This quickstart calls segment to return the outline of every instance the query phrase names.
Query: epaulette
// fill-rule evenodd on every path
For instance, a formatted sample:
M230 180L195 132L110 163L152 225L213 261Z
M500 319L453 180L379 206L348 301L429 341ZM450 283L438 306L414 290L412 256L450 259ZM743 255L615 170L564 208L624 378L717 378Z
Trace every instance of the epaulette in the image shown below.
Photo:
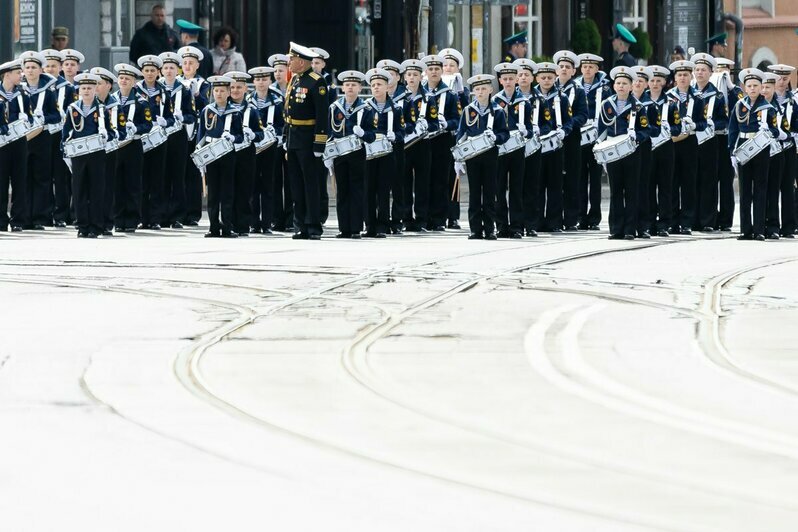
M310 70L309 75L312 79L317 80L321 79L321 76Z

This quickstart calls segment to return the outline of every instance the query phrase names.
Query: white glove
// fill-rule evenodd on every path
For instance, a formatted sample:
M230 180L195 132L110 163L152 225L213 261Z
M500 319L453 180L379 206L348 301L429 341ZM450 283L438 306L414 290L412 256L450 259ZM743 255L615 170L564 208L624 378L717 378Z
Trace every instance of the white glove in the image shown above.
M177 110L179 111L175 111L173 114L175 120L182 123L183 119L183 115L181 111Z
M707 124L707 129L714 129L714 121L710 118L709 118L706 120Z
M391 142L395 142L396 138L395 132L391 131L390 131L386 134L386 138Z
M23 120L28 121L29 119L26 113L19 113L17 116L17 120Z
M44 119L44 116L42 111L38 109L36 109L35 111L34 109L33 115L34 119Z
M164 117L159 115L156 119L157 124L162 127L166 127L168 123Z
M466 167L465 162L459 161L455 161L454 164L454 169L456 173L456 174L461 175L465 174L465 171Z
M268 132L272 135L276 136L276 131L273 125L271 124L267 124L266 128L265 128L267 132Z
M323 154L322 152L314 152L314 157L319 158L321 158Z
M445 130L447 126L447 122L444 116L440 115L439 114L438 120L440 129Z
M98 132L104 142L107 142L109 138L109 136L107 130L103 128L100 128Z
M429 125L425 117L419 117L417 121L416 120L416 125L417 127L420 123L421 124L425 132L429 130Z
M734 170L735 174L739 173L738 168L738 163L737 158L733 155L730 157L732 166Z
M635 130L630 130L628 133L629 137L633 140L636 141L637 139L637 135Z
M247 142L251 142L255 138L255 134L254 133L250 127L244 127L243 130L246 143Z
M528 133L528 131L526 127L523 123L519 123L518 126L518 131L523 135L521 136L526 137Z
M222 136L221 138L225 139L232 143L235 143L235 137L232 133L228 132L223 132Z
M485 132L485 136L490 140L494 142L495 142L496 138L495 132L491 129L486 129Z
M197 96L199 94L200 88L200 84L198 80L194 79L192 79L190 84L191 88L191 91L193 96Z
M780 141L784 141L788 139L789 137L787 133L780 129L779 128L779 133L778 140Z
M415 128L414 130L416 135L422 135L426 133L426 129L425 124L420 121L416 123Z
M365 132L364 131L359 125L355 125L353 128L353 131L355 135L361 138L363 137Z
M668 125L663 125L662 127L662 131L663 131L665 136L670 136L671 132L670 126Z
M537 124L533 124L533 134L534 136L539 137L541 133L540 128Z
M564 140L566 136L566 135L563 129L556 129L555 135L561 140Z
M129 137L133 137L136 133L136 126L132 123L127 123L125 127L126 128L127 136Z
M334 160L333 158L329 158L331 159L324 160L324 165L328 170L332 171L334 167Z

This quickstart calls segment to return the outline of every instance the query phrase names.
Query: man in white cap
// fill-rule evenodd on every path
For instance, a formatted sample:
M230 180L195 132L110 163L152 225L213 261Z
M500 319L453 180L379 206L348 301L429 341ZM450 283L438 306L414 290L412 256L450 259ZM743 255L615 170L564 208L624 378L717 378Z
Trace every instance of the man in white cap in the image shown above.
M717 143L718 153L719 208L715 228L723 232L730 232L732 229L734 214L736 207L734 184L735 174L728 156L728 143L727 132L717 131L719 138ZM731 72L736 63L732 60L721 57L715 57L716 67L713 79L717 78L715 84L718 89L726 98L727 110L731 111L738 100L742 99L745 95Z
M276 138L274 143L256 154L255 172L251 212L252 210L251 232L255 233L272 234L271 224L273 220L274 204L274 176L277 160L282 154L279 144L279 138L282 134L284 124L282 115L283 103L283 98L270 88L274 67L262 66L249 69L248 73L252 76L255 89L251 94L250 102L257 108L264 132Z
M318 57L313 58L311 62L311 66L314 72L322 76L327 86L328 105L330 105L336 101L338 93L331 74L325 70L330 56L329 52L322 48L316 47L310 47L310 50L316 53ZM316 163L319 179L320 203L320 220L323 225L328 220L329 212L328 172L321 159L317 158Z
M789 140L789 126L786 119L781 113L781 109L775 96L775 87L779 76L771 71L763 72L762 81L762 97L777 110L777 137L770 150L770 160L768 174L768 183L766 209L766 226L765 237L770 240L776 240L780 239L779 200L781 185L781 177L783 173L786 154L782 145Z
M404 168L404 179L403 184L405 211L403 218L406 230L416 232L427 232L430 187L429 176L431 162L430 153L430 142L426 138L430 113L430 106L437 102L429 100L428 95L421 82L423 72L425 68L424 63L416 59L408 59L402 63L407 91L404 101L405 140L406 144Z
M287 231L294 232L295 225L294 216L293 198L287 166L286 137L284 128L282 137L283 141L278 149L279 155L275 160L275 167L273 176L274 192L273 226L274 230L280 232ZM268 59L268 64L275 69L273 74L274 82L269 89L280 97L284 102L287 95L288 71L288 55L282 54L273 54Z
M396 169L391 187L391 197L392 195L390 231L394 234L401 234L404 229L404 219L407 215L406 196L404 192L404 177L405 155L404 143L403 139L397 140L395 145L394 156L396 163ZM391 76L388 82L387 94L395 106L403 109L404 100L407 94L405 86L400 82L403 69L398 62L388 59L377 61L376 68L386 70Z
M27 141L24 134L15 140L5 143L0 149L0 231L8 231L9 223L13 232L21 232L27 221L26 175L27 171ZM21 85L22 65L21 61L15 60L0 64L0 100L5 101L4 118L8 124L19 121L29 125L33 122L29 98ZM9 184L13 190L10 218L8 212Z
M465 83L461 74L461 69L464 65L464 57L459 51L453 48L445 48L437 54L443 59L443 80L457 96L459 105L458 110L461 113L464 108L469 104L471 99L469 90ZM447 227L453 229L460 229L459 219L460 215L460 203L459 198L460 192L459 181L453 168L450 168L448 188L452 193L449 203L447 213Z
M538 236L536 229L540 181L541 151L537 150L527 155L525 150L523 193L524 227L526 236L534 237ZM513 64L519 66L518 77L518 87L522 94L529 102L532 113L530 124L533 135L540 135L539 117L541 105L541 98L535 90L533 84L534 78L538 71L538 65L530 59L524 58L514 59ZM534 120L537 115L538 120Z
M648 207L651 218L650 234L665 237L669 236L668 231L672 225L674 148L674 144L671 140L671 128L677 129L679 121L678 106L669 101L664 88L671 75L670 70L662 66L654 65L648 67L652 75L648 82L649 90L648 97L657 107L657 111L660 118L661 129L660 134L665 140L656 147L652 147L652 157L649 190Z
M76 87L74 93L74 101L77 101L78 97L78 92L75 81L75 77L80 71L80 66L85 60L85 56L79 51L72 49L64 49L60 51L63 55L64 59L62 63L62 75L69 83Z
M637 181L638 195L637 229L636 236L648 240L651 236L650 231L653 220L649 202L650 192L652 149L651 139L659 136L661 131L660 125L661 121L658 107L648 95L648 83L652 76L652 72L647 66L637 65L632 68L637 77L632 86L632 96L641 105L638 113L642 115L640 119L642 126L647 129L646 134L639 139L637 151L640 155L640 163L639 176Z
M113 85L117 82L117 78L113 73L102 67L93 67L89 72L99 78L96 91L98 104L109 114L109 121L106 125L110 135L118 140L118 115L115 108L120 104L112 93ZM117 159L117 148L113 148L114 144L108 144L106 148L104 171L103 227L102 236L113 236L113 229L114 225L113 218L114 189Z
M786 140L782 140L782 169L780 175L769 172L768 191L768 204L770 208L768 214L768 234L776 232L783 238L795 238L796 222L795 188L798 177L796 170L798 163L795 146L795 138L797 134L792 132L798 130L798 103L796 103L794 94L790 89L791 78L796 67L783 64L769 65L767 70L779 77L775 82L775 94L772 102L776 107L782 119L782 127L788 136ZM781 219L779 224L778 208L780 204Z

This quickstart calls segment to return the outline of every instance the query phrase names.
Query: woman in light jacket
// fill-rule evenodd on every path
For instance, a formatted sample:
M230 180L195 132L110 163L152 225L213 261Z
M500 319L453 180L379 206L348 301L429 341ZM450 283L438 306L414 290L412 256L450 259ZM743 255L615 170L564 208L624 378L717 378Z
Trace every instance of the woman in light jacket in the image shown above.
M242 54L236 51L236 46L238 39L238 35L236 31L229 26L225 26L216 31L213 38L214 46L212 53L214 69L214 74L221 75L231 71L241 71L246 72L247 68Z

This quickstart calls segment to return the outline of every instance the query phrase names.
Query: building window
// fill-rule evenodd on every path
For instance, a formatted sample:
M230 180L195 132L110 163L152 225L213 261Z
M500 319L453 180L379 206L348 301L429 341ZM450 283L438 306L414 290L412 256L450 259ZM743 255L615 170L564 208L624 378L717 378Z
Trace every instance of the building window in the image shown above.
M633 28L640 27L647 28L647 0L623 0L623 18L622 20L625 26Z
M135 10L133 4L133 0L109 0L103 3L101 12L102 30L102 37L103 45L115 47L128 46L135 31Z
M512 17L513 29L512 34L527 30L528 46L528 57L538 56L542 55L541 2L541 0L528 0L528 2L513 6L513 19Z

